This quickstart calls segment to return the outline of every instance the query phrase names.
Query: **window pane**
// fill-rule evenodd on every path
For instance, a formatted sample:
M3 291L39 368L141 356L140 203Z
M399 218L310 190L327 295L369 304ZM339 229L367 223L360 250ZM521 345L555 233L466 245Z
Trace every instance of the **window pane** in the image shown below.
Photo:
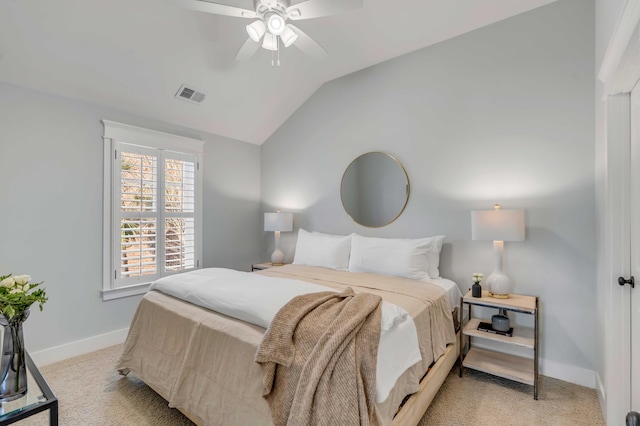
M155 218L121 218L120 266L122 278L156 274L156 264L157 230Z
M174 271L195 268L195 231L193 218L166 218L165 223L165 271Z
M155 156L135 154L136 153L121 152L121 211L157 211L157 159Z
M191 161L186 161L169 158L165 160L165 212L182 212L193 213L195 210L195 163Z

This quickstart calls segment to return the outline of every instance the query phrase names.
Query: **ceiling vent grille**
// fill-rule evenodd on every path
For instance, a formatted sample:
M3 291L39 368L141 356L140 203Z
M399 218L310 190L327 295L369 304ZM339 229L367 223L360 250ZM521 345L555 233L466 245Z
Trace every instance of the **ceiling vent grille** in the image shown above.
M191 87L187 87L184 83L179 89L175 96L176 98L195 103L200 103L204 101L206 94Z

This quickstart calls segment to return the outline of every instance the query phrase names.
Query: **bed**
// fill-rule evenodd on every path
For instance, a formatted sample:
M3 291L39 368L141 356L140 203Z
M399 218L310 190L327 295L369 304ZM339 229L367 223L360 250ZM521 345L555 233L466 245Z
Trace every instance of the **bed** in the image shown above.
M133 373L195 423L205 425L272 425L269 406L262 397L262 371L253 358L265 332L265 328L247 321L239 320L154 289L144 296L133 319L117 369L124 374ZM415 324L419 341L420 360L402 373L375 407L378 423L384 425L416 425L456 360L458 350L449 298L455 300L459 291L452 281L435 279L427 282L364 272L346 272L322 267L299 265L286 265L281 267L246 274L314 283L340 291L350 286L356 293L365 292L380 295L385 300L406 310Z

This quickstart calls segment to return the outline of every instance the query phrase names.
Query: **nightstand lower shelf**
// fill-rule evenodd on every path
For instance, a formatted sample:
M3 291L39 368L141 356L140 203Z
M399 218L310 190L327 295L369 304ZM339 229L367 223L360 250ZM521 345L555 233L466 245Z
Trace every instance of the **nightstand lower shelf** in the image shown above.
M534 385L535 379L533 364L531 359L505 353L480 348L476 347L472 347L464 358L463 365L465 367L481 371L511 380L530 385Z
M492 323L490 319L485 319L483 320L476 318L469 320L463 331L464 334L472 337L476 337L499 342L506 343L527 348L534 349L535 345L535 334L533 328L521 327L513 327L513 336L506 336L478 330L480 322Z

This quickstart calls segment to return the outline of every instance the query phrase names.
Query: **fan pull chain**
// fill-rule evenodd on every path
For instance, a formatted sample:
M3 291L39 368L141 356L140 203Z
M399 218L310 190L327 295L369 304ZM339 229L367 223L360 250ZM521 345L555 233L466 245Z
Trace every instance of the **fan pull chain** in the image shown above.
M275 51L276 51L277 56L277 60L276 62L278 67L280 66L279 51L279 37L274 35L271 36L274 37L275 37L276 47ZM272 57L271 64L273 68L274 66L274 52L272 49L271 53Z

